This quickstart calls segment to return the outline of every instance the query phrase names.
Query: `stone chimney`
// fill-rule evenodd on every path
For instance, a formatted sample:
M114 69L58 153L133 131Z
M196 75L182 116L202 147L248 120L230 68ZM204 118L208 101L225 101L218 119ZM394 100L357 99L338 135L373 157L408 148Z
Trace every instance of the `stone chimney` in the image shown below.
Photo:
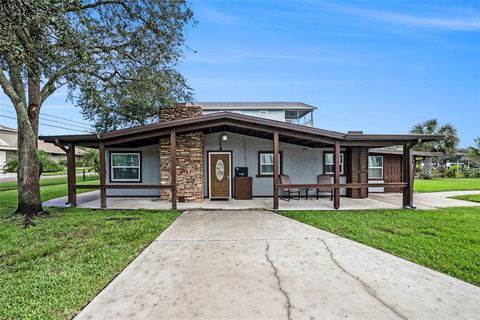
M177 191L178 201L193 202L202 202L204 198L204 190L205 186L204 169L205 162L204 157L204 137L202 131L177 135L177 165L176 169L177 173ZM202 116L202 107L195 105L190 105L186 103L179 103L174 107L165 107L160 110L160 122L170 121L175 120ZM163 138L159 140L160 163L160 174L161 184L170 184L171 180L170 163L171 165L170 146L170 138ZM171 190L167 189L161 189L161 196L162 200L171 200Z
M202 110L201 106L184 103L177 103L177 105L168 107L162 107L159 112L160 122L170 121L179 119L197 117L202 115Z

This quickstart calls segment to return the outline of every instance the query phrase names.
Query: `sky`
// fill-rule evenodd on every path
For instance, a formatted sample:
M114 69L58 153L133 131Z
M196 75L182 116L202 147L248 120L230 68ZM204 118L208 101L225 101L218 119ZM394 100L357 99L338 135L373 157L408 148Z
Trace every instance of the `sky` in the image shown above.
M178 66L194 91L195 101L301 101L317 107L314 118L315 126L336 131L362 130L366 133L407 133L414 124L436 117L441 123L451 123L458 128L461 148L472 145L474 138L480 135L480 1L298 1L198 0L191 3L198 24L187 29L185 58ZM50 116L58 116L86 123L73 103L65 101L67 92L62 89L45 102L41 123L64 126ZM76 132L40 125L41 134L67 134ZM9 99L0 94L0 114L7 115ZM0 124L15 126L15 121L1 117Z

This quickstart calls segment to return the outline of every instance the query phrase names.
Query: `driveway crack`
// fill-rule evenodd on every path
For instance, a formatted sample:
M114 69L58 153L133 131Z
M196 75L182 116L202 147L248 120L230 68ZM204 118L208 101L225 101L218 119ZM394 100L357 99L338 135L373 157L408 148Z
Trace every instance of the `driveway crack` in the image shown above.
M369 285L363 281L358 277L347 271L335 258L332 251L331 250L324 239L320 239L321 241L324 245L329 253L331 259L337 267L343 271L343 272L359 282L366 292L395 314L402 319L407 320L408 320L408 318L402 314L392 306L387 303L379 297L374 289Z
M291 304L291 302L288 294L282 286L282 282L280 277L278 273L278 270L269 256L269 251L270 245L268 241L266 241L266 246L265 255L266 259L270 264L274 272L274 275L277 280L277 287L284 297L286 301L285 307L286 307L287 314L287 318L290 320L292 319L291 316L291 310L293 307Z

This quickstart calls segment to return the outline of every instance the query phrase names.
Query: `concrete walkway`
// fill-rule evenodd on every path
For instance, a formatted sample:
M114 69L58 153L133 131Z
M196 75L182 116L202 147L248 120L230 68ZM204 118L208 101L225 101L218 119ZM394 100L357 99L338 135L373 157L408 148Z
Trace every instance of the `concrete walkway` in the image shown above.
M480 312L480 288L355 242L348 240L267 211L193 211L184 213L147 248L80 313L76 319L365 319L477 319Z
M273 202L272 198L254 198L251 200L241 200L231 199L227 201L213 201L206 199L200 203L178 203L178 210L236 210L240 209L261 210L265 209L268 210L273 207ZM398 193L377 194L371 193L367 199L358 199L342 197L340 209L345 210L386 209L397 209L402 207L402 194ZM414 202L418 209L430 209L446 207L465 206L480 206L480 203L453 199L448 197L464 194L480 194L480 190L477 191L459 191L427 193L414 194ZM171 209L171 203L166 201L162 201L157 197L109 197L107 200L107 208L112 209ZM332 201L327 198L321 198L317 200L313 198L308 200L303 199L287 201L281 200L279 210L334 210ZM100 208L99 191L93 191L77 195L77 205L81 208ZM44 206L59 207L64 207L66 202L68 201L67 197L61 197L44 202Z

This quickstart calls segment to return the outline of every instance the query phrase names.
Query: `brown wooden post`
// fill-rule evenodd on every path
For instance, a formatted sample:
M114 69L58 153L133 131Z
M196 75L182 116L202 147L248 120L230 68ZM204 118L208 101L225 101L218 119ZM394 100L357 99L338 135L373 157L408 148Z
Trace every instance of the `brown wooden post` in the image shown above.
M100 200L101 208L107 208L106 189L105 190L106 183L106 161L105 150L105 146L103 142L100 142L99 145L100 173Z
M276 209L275 210L279 208L279 192L278 188L279 174L279 135L278 131L274 131L273 138L273 148L274 162L273 183L273 209Z
M177 209L177 187L176 166L177 161L176 152L176 131L171 129L170 134L170 144L171 150L170 148L171 158L171 183L172 187L171 192L172 200L172 209L175 210Z
M415 208L413 204L413 186L414 182L413 167L413 158L412 153L413 145L409 144L403 145L403 181L408 184L403 188L403 208Z
M334 182L336 185L340 184L340 146L339 142L335 142L334 149ZM334 207L335 209L339 209L340 205L340 189L336 187L334 189Z
M68 202L71 206L75 206L77 205L76 196L76 189L73 188L76 184L76 168L75 149L75 145L71 143L68 145L67 160L67 174L68 196Z

